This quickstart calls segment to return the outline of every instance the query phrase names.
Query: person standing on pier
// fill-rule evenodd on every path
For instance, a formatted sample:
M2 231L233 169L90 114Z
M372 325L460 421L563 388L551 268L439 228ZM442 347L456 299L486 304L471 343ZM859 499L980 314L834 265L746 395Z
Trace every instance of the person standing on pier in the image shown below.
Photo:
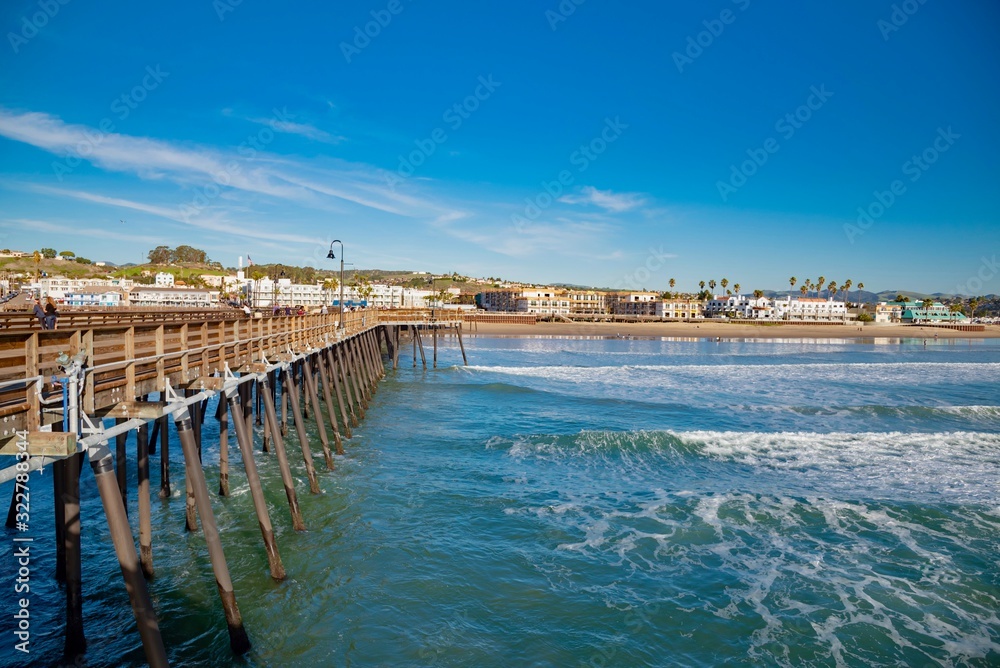
M39 299L35 299L35 302L33 310L33 315L37 318L42 329L47 329L46 320L46 315L44 310Z
M44 323L44 329L56 330L56 322L59 315L54 301L50 295L46 300Z

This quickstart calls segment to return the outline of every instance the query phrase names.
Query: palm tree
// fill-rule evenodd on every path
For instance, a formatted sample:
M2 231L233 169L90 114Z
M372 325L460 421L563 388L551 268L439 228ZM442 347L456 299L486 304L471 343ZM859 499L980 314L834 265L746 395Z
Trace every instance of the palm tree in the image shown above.
M836 282L831 280L828 286L829 299L832 301L839 290L838 286L837 286Z
M723 290L726 290L727 286L728 286L729 282L727 278L723 278L722 280L721 278L720 284Z
M670 278L669 281L669 286L671 289L672 291L675 286L676 282L674 278Z
M980 303L978 298L971 298L969 301L970 315L970 319L974 318L975 311L979 304Z
M755 299L759 300L759 299L763 297L764 293L761 289L755 289L753 293Z
M704 280L703 280L699 282L699 286L701 291L705 291L704 290L706 284Z
M803 298L805 297L808 291L808 282L800 286L799 290Z
M795 285L797 281L797 277L793 276L789 278L790 288L790 292L793 290Z
M903 303L907 301L906 297L900 293L898 293L895 300L896 302Z
M852 279L847 279L842 286L843 291L845 291L845 297L848 302L849 300L849 293L850 289L853 284Z
M741 287L739 283L734 283L733 288L734 292L738 295L740 294L740 287Z
M929 298L925 298L922 302L922 305L925 310L929 310L933 305L934 304L933 300Z
M817 299L821 296L822 289L825 282L825 276L819 276L816 286L817 290Z
M714 290L716 286L716 282L713 278L708 281L708 285L713 294L713 298L714 296Z
M864 287L864 283L863 282L859 282L857 286L859 292L858 297L858 301L859 309L862 308L860 300L861 296L861 293Z
M261 271L258 270L251 272L250 277L254 284L255 285L253 293L251 297L251 303L255 308L257 305L257 294L259 290L259 281L267 275Z
M339 286L339 280L336 278L328 278L323 281L323 288L327 295L327 302L332 303L331 294L336 291Z
M35 274L35 280L37 283L39 276L39 266L42 259L42 255L37 249L33 253L33 261L36 267Z

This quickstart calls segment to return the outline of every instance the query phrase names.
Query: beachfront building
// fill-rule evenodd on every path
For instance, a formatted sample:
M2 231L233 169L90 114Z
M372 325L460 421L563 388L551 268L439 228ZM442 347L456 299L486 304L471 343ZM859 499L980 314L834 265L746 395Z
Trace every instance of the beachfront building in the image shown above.
M597 315L607 313L607 297L606 293L590 290L568 290L566 294L569 304L570 314L581 315Z
M116 307L121 306L124 302L124 295L123 290L103 288L98 286L65 292L63 298L63 303L70 306L87 307Z
M920 324L925 323L929 324L940 323L968 323L969 319L962 312L953 312L946 306L938 302L926 307L920 302L904 302L902 306L900 321L904 323Z
M845 321L848 317L845 301L836 301L822 298L796 297L788 296L773 300L774 319L783 320L806 321Z
M549 315L568 315L570 311L570 303L565 290L560 290L549 288L531 289L522 290L520 296L515 299L515 311L523 313Z
M704 315L709 318L718 317L723 317L766 320L775 319L775 309L768 298L764 297L757 298L745 295L720 295L706 301L704 307Z
M657 316L657 303L659 299L659 294L652 292L620 292L618 293L609 293L606 298L608 312L613 315L642 316Z
M899 302L880 302L875 307L874 322L879 324L900 323L903 309L903 303Z
M134 286L128 293L128 305L143 307L173 307L202 308L219 306L219 292L215 290L204 289L159 287L155 286Z
M704 317L704 304L701 300L687 299L673 299L671 300L660 300L655 302L655 315L666 320L687 320L700 319Z
M552 315L595 315L607 313L607 297L605 293L592 290L573 290L561 288L546 287L544 288L512 288L485 290L477 296L477 304L486 311L530 313Z
M36 281L30 282L22 287L42 297L51 297L58 302L65 302L67 294L84 291L90 291L96 288L116 288L122 290L127 290L134 286L134 280L123 278L97 278L73 279L62 276L54 276L50 277L43 277Z

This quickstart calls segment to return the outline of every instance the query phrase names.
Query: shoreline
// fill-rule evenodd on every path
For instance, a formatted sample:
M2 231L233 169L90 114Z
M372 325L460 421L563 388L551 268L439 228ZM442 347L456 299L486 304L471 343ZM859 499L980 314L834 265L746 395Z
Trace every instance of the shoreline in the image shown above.
M942 328L905 325L860 326L833 325L788 325L782 324L750 325L703 321L699 322L627 323L596 323L542 322L530 324L467 323L462 334L518 337L529 336L572 336L616 339L621 338L753 339L984 339L1000 338L1000 325L986 325L983 332L969 332Z

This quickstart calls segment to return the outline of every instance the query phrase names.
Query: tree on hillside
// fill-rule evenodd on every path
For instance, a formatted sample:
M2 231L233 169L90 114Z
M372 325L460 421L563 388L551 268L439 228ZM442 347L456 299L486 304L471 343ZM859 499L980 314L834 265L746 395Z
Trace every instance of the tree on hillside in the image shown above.
M50 248L41 248L40 252L43 257L47 259L52 259L56 257L57 253L56 249Z
M59 255L63 257L70 258L75 257L75 253L72 251L65 250L67 251L63 251L59 252Z
M179 263L191 263L204 264L207 260L207 254L202 250L194 248L188 245L180 245L172 252L172 261Z
M83 257L76 257L74 261L80 264L92 264L92 261L90 259Z
M168 246L162 245L151 250L146 254L150 264L159 265L170 264L172 251Z

